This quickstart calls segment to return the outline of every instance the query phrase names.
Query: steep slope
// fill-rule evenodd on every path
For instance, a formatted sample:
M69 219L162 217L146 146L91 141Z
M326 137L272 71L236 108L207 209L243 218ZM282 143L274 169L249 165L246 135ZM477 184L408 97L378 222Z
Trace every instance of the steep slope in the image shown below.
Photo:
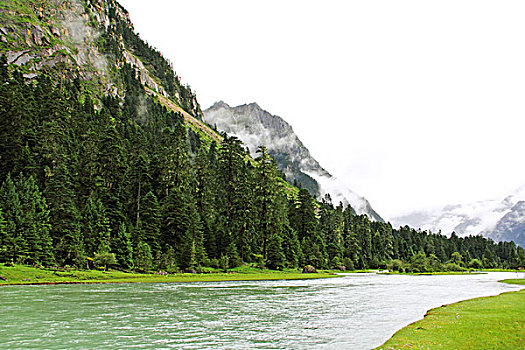
M94 262L100 266L116 265L123 269L172 272L203 267L226 269L249 263L273 269L292 268L309 265L324 269L344 266L351 268L384 268L391 259L410 260L413 252L429 249L440 252L440 264L449 260L453 252L467 250L464 256L488 261L488 266L524 266L515 259L516 249L512 244L496 245L480 237L452 240L405 228L396 232L389 224L369 220L365 215L354 215L351 207L342 208L314 202L307 190L294 188L285 183L267 152L254 161L237 138L220 135L204 123L195 96L189 87L181 85L169 62L135 34L125 11L115 1L75 0L7 0L0 3L0 111L0 263L17 262L35 265L84 267ZM303 173L314 180L330 176L314 160L308 158L298 161ZM480 255L490 250L489 258ZM280 138L268 138L270 144ZM288 201L295 193L293 205ZM345 194L334 190L334 196Z
M495 199L470 203L451 205L440 208L417 211L393 218L392 221L395 226L401 226L406 225L436 232L440 230L447 235L454 232L460 236L476 235L480 234L492 238L496 241L508 241L512 240L523 245L523 237L525 230L522 220L525 216L525 207L522 203L525 198L525 188L520 188L505 198Z
M525 201L520 201L514 205L508 213L501 218L492 230L483 233L484 235L493 239L498 242L503 241L513 241L521 247L525 247Z
M181 84L170 63L158 52L141 39L135 32L127 11L114 0L86 0L50 1L26 0L22 1L8 0L0 4L0 51L6 55L7 63L18 66L27 78L37 78L41 72L63 82L76 82L80 91L93 99L96 108L100 108L106 95L133 106L136 122L142 123L148 105L143 94L129 91L129 82L122 72L129 68L142 85L146 94L168 109L181 115L187 125L206 142L221 141L221 136L202 122L202 113L196 97L189 87ZM290 179L296 180L317 197L330 192L334 202L350 203L357 213L365 213L375 220L382 220L365 199L355 194L321 167L295 135L290 126L279 118L268 118L268 113L266 118L260 118L259 122L272 124L255 124L249 127L252 136L262 136L262 129L254 130L260 125L266 130L273 130L271 135L259 139L241 138L254 153L257 145L268 144L280 167ZM274 142L278 139L285 140L279 144ZM222 124L221 129L231 130Z
M359 214L367 214L372 220L382 221L381 217L377 214L366 199L353 192L341 181L335 178L327 171L313 158L308 150L294 132L291 126L281 118L264 110L255 103L232 107L221 101L216 103L204 112L204 119L211 125L215 125L218 129L239 137L249 149L253 156L259 145L265 145L276 160L277 166L286 176L288 180L292 182L297 181L313 195L319 198L329 193L335 205L340 202L348 204Z
M6 55L8 64L19 66L26 78L35 78L42 72L58 80L69 82L74 81L94 99L98 99L107 94L123 100L126 96L125 83L120 73L121 69L127 65L133 69L137 78L148 91L168 99L176 108L197 119L202 119L202 112L194 94L188 86L184 86L168 61L157 51L141 39L135 32L127 11L114 0L86 0L50 1L28 0L19 1L7 0L0 3L0 52Z

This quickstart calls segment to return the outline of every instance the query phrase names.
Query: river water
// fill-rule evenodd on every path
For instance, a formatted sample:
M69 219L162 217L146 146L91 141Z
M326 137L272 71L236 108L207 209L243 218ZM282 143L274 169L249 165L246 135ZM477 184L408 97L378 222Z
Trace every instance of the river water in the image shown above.
M349 274L341 278L311 280L148 284L60 285L0 287L0 348L81 349L127 348L230 349L370 349L380 345L399 329L414 321L421 319L428 309L461 300L520 289L521 287L497 283L499 279L525 277L523 273L491 273L482 275L420 276L361 274Z

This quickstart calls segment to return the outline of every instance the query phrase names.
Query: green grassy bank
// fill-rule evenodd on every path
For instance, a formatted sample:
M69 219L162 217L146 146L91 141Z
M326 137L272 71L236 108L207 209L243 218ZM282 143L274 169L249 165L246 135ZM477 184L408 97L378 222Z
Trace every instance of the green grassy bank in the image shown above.
M428 311L424 318L400 330L389 340L384 344L376 349L464 349L506 349L513 350L525 348L525 289L517 292L508 292L496 296L473 299L439 307ZM525 279L502 280L502 282L525 285Z
M288 270L282 271L266 270L245 266L233 269L226 273L224 272L209 271L208 273L196 274L187 273L163 275L153 274L132 273L110 270L112 271L84 270L56 271L48 269L41 269L22 265L6 266L0 264L0 276L6 279L0 279L0 286L5 285L36 284L61 284L84 283L125 283L136 282L149 283L182 282L232 281L241 280L268 280L291 279L306 279L336 277L335 273L328 271L322 271L312 274L304 274L297 270Z
M443 271L441 272L420 272L416 273L412 272L380 272L377 274L388 275L406 275L419 276L440 275L461 275L478 274L482 274L486 272L480 271ZM510 270L506 270L507 273Z
M477 274L482 274L490 272L522 272L522 270L510 269L467 269L463 271L444 271L422 272L410 272L388 271L381 271L377 274L396 275L414 275L418 276L431 275L454 275Z

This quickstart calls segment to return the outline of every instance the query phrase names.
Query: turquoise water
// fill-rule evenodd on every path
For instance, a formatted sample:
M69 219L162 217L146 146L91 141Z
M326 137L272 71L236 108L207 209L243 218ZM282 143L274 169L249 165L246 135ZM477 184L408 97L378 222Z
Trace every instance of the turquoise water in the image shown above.
M370 349L383 343L396 331L409 323L421 318L428 309L447 303L519 289L519 287L497 283L499 279L517 277L510 273L493 273L484 275L458 276L406 276L363 274L352 274L342 278L296 281L218 282L205 283L20 286L0 287L0 348L73 349L142 348L225 349Z

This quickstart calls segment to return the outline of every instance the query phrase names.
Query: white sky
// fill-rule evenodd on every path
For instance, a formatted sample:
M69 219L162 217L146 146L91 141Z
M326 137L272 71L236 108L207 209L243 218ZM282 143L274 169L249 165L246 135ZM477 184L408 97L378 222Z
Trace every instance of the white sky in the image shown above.
M505 195L525 182L525 1L442 0L438 1L413 0L409 1L376 0L356 1L238 1L118 0L129 12L137 32L172 62L178 75L196 91L203 110L216 101L223 100L232 106L253 102L288 121L315 158L332 174L344 180L350 188L369 199L373 207L387 220L397 214L425 207L466 202Z

